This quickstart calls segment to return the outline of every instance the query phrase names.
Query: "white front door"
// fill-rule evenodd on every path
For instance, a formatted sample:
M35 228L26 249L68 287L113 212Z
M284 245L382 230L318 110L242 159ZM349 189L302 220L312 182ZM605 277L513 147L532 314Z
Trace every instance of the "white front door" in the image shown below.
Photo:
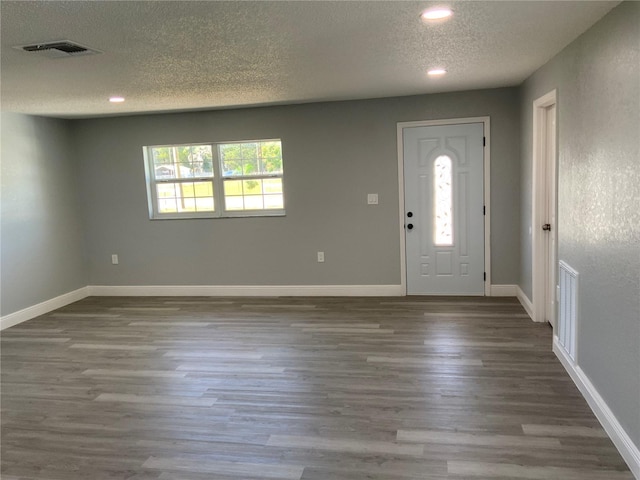
M405 224L407 294L484 295L484 207L483 203L484 169L484 123L408 127L403 129L403 141Z

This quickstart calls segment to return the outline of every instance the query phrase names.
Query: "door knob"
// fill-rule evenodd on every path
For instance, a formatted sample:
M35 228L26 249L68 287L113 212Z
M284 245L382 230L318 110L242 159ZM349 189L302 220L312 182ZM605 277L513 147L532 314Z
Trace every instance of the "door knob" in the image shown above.
M547 223L542 226L542 230L545 231L550 231L551 229L551 225Z
M409 223L408 225L407 223L407 229L411 230L412 228L413 230L413 224Z

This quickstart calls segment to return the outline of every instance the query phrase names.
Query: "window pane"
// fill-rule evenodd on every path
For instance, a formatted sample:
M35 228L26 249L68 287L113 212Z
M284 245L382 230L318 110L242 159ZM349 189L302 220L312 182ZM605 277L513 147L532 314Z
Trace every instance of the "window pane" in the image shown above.
M268 174L281 174L283 170L282 162L281 141L268 141L266 142L254 142L223 144L219 145L219 153L221 161L223 176L227 177L240 176L246 176Z
M151 153L154 165L168 164L173 162L171 161L169 147L155 147L151 149Z
M258 164L258 143L243 143L242 146L242 158L243 162L242 171L244 175L252 175L259 174L260 170Z
M194 196L198 198L213 198L213 186L212 182L207 181L205 182L194 182L193 187L194 185Z
M181 196L184 197L194 197L194 184L192 183L182 183L178 186L181 188Z
M158 209L160 213L173 213L177 212L177 206L175 197L168 199L158 199Z
M245 180L241 183L243 183L243 189L244 195L262 195L262 180Z
M283 192L282 187L282 178L277 178L273 179L263 179L263 190L265 194L274 194Z
M193 170L192 165L190 160L191 158L191 147L187 146L182 146L180 147L176 147L176 161L178 165L179 170L180 171L176 172L180 178L186 178L193 177Z
M269 178L267 179L229 180L224 181L225 200L226 210L251 210L280 209L284 208L282 189L282 178Z
M241 144L233 143L231 144L224 144L219 146L219 153L222 165L222 176L231 176L242 175L242 159Z
M214 199L212 198L203 197L201 198L197 198L195 199L196 205L196 210L199 212L209 212L214 211Z
M176 196L175 184L171 183L167 184L156 184L157 196L159 198L169 198L167 197L175 198Z
M194 146L154 147L150 149L153 160L154 171L156 179L188 178L197 177L213 177L213 170L212 151L210 145L198 145Z
M192 197L182 197L184 198L178 200L178 208L180 212L194 212L196 211L195 204L195 199Z
M281 193L280 195L264 195L264 209L284 209L283 196Z
M201 181L199 182L191 182L169 183L157 184L156 187L158 202L159 213L191 212L200 211L214 211L214 196L213 185L211 181Z
M176 190L176 185L172 183L168 184L160 184L156 185L157 196L158 200L158 209L160 213L175 213L178 209L177 204L177 200L178 194Z
M238 180L224 180L224 187L225 195L242 195L242 181Z
M194 192L195 188L193 183L181 183L176 185L179 191L179 195L177 199L178 211L183 212L191 212L195 211L195 205Z
M182 203L179 202L179 208L181 205L183 211L213 211L213 186L211 181L204 182L182 183Z
M233 211L243 210L244 206L243 197L241 196L225 196L225 202L226 210Z
M202 177L213 177L213 160L212 149L210 145L191 146L190 161L195 176Z
M245 209L248 210L262 210L263 208L263 197L261 196L246 196L244 197Z
M170 147L158 147L150 149L153 163L155 178L162 179L175 178L174 171L174 166Z
M271 173L282 174L282 162L281 141L272 141L270 142L261 142L260 146L261 148L261 162L262 164L261 173Z
M450 157L442 155L435 159L434 166L434 205L435 209L434 214L434 241L436 245L448 246L453 245L452 210L452 162Z

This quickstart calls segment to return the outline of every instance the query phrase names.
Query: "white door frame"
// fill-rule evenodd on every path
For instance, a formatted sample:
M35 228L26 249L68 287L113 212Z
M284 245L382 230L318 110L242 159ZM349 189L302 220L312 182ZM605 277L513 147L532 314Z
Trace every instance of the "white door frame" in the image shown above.
M545 252L545 235L553 235L555 239L552 250L549 254L553 260L553 265L556 265L557 253L557 215L556 184L557 150L551 158L547 160L547 138L546 111L548 107L555 105L557 119L557 93L555 89L533 101L533 149L532 162L533 166L532 185L532 279L532 319L537 322L545 322L545 282L548 268L548 264ZM542 225L547 222L547 200L544 195L546 191L550 192L549 203L556 212L556 224L551 226L551 231L547 234L543 232ZM545 164L548 160L551 168L551 175L547 177ZM549 274L555 286L555 267ZM548 180L552 185L547 185Z
M397 122L398 171L399 191L399 218L401 283L401 292L402 296L407 296L406 261L405 228L404 171L403 131L406 128L479 123L484 123L484 135L485 139L484 152L484 173L483 184L485 213L484 218L484 269L486 273L484 288L485 296L491 296L491 258L490 235L490 116L477 117L434 120L423 121Z

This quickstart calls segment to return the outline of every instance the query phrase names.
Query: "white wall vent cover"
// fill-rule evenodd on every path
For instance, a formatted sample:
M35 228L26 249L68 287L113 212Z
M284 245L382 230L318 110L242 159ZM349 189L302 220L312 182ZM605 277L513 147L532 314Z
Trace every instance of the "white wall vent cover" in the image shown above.
M27 52L33 53L42 56L55 59L60 58L66 58L99 54L103 52L90 48L68 40L61 40L59 41L45 42L26 45L16 46L13 48Z
M558 339L559 343L568 355L574 362L576 361L577 317L578 273L563 261L559 261L559 308Z

